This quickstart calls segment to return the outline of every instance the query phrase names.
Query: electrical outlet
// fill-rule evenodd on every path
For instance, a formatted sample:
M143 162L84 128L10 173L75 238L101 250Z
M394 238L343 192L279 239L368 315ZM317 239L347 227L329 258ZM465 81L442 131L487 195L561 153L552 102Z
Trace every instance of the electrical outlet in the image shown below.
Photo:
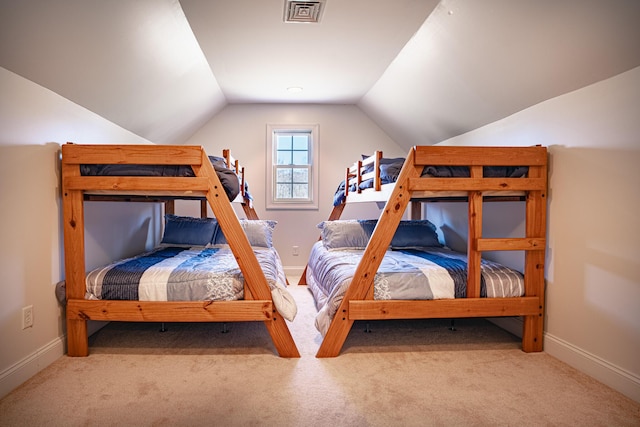
M299 254L299 246L293 246L292 249L292 255L294 256L298 256Z
M22 310L22 329L26 329L33 326L33 307L34 306L30 305L25 307Z

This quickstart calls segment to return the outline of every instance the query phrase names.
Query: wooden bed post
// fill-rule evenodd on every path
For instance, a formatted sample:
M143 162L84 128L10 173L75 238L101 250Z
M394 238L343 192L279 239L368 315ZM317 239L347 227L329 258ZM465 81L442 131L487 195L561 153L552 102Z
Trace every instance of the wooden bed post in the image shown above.
M241 204L244 212L248 220L258 220L259 218L255 210L252 206L250 202L244 201Z
M421 202L419 201L411 201L410 206L410 210L409 219L414 220L418 220L422 219L423 215L422 216L423 207Z
M539 315L524 316L522 347L524 352L537 352L543 350L543 335L545 304L545 281L544 277L545 255L545 246L536 250L525 251L525 271L524 275L525 285L525 295L530 296L537 296L539 300ZM526 200L526 238L546 239L546 191L529 191ZM546 160L543 166L529 167L529 178L547 178Z
M405 161L393 191L375 228L363 255L363 261L358 264L353 279L327 332L315 357L337 357L350 331L354 321L349 315L350 304L351 300L363 300L368 295L373 284L374 277L411 198L411 194L409 186L409 179L420 176L422 168L414 166L415 146L409 153Z
M483 194L479 191L470 191L468 197L468 226L467 249L468 262L467 267L467 291L466 298L479 298L481 290L481 264L482 256L477 246L478 239L482 239L483 207ZM474 178L482 176L482 166L470 166L470 177Z
M84 299L85 295L84 220L83 192L76 190L70 190L64 187L65 182L63 179L63 230L65 245L65 268L66 294L68 299ZM87 323L86 319L71 318L67 317L67 352L69 356L88 356L88 346ZM78 164L70 165L62 163L63 175L69 177L80 176L80 169ZM66 146L62 145L63 159Z

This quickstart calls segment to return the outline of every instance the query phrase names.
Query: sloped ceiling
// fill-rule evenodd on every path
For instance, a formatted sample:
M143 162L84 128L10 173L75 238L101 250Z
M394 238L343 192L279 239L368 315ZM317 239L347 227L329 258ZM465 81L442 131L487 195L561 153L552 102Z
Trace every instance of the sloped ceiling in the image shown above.
M327 0L320 24L283 23L284 0L109 0L0 0L0 66L47 88L145 138L158 143L182 143L228 103L303 103L356 104L401 145L432 144L500 119L535 104L610 77L640 65L640 1L631 0ZM305 89L295 95L286 90L291 85Z

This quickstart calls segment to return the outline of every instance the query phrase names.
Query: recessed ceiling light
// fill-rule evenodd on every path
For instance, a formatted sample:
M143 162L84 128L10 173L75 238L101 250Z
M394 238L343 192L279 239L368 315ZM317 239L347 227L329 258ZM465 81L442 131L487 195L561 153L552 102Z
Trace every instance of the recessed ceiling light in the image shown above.
M291 93L301 93L303 90L303 88L298 86L287 87L287 91Z

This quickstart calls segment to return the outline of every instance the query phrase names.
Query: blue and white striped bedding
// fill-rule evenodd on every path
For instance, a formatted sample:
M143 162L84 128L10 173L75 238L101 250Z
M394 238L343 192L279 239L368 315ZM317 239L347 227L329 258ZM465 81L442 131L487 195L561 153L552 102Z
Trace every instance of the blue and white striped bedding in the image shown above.
M131 258L121 260L92 271L86 276L86 299L157 301L226 301L244 299L244 279L235 258L228 245L183 247L179 246L162 245L152 250ZM296 312L295 302L286 291L286 279L280 258L274 248L252 248L269 284L276 308L287 320L293 320Z
M467 273L466 268L466 254L457 253L447 248L427 247L418 249L388 250L374 279L374 299L379 300L395 299L401 300L422 299L444 299L463 298L466 294ZM307 284L314 297L318 311L315 324L318 330L325 336L332 319L340 305L364 251L355 249L341 250L327 250L321 240L314 244L310 256L307 271ZM491 261L482 260L481 297L515 297L524 295L524 281L521 273Z

